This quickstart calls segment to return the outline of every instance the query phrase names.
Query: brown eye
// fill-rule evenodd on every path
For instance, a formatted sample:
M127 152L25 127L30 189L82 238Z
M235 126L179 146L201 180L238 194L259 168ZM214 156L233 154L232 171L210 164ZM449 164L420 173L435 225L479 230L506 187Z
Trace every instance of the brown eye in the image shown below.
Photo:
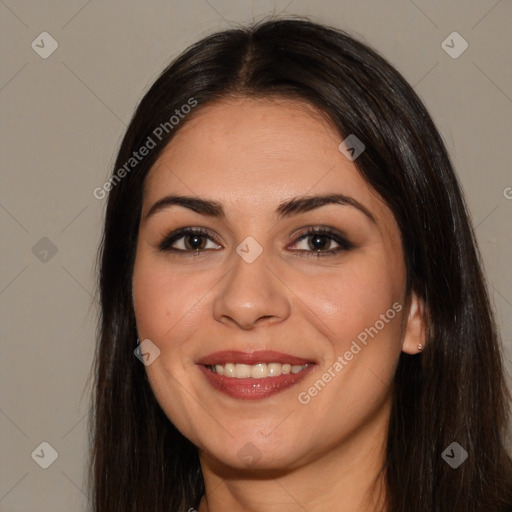
M190 234L192 235L187 235L183 237L185 243L185 247L189 250L201 250L205 248L206 243L206 239L203 235L197 234Z
M308 238L309 242L308 243L309 247L313 250L321 250L328 249L330 244L333 240L329 238L324 235L316 234Z
M190 252L196 253L202 251L216 249L220 248L220 245L215 243L213 234L203 228L184 228L172 233L163 240L158 246L160 251L172 251L185 253ZM213 246L208 247L209 241Z
M326 227L317 227L319 228L314 228L301 235L295 243L295 246L302 244L302 247L296 248L296 252L302 252L309 256L327 256L336 254L342 251L348 251L354 247L339 231ZM337 244L337 247L332 247L332 243Z

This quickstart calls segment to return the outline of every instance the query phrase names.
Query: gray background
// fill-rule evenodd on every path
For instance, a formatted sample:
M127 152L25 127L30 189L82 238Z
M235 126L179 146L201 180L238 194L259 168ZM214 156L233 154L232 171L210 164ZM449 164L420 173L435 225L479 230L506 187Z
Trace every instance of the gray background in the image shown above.
M2 251L0 286L3 349L0 412L0 511L86 511L88 504L84 483L87 448L87 421L90 387L87 380L92 362L97 311L94 265L106 200L95 200L92 190L103 185L113 164L122 135L142 94L173 57L199 38L234 23L255 21L268 14L310 15L315 20L335 25L374 47L398 68L425 102L444 139L462 183L477 234L504 343L508 370L512 363L512 275L509 266L512 250L510 223L512 207L512 175L509 164L512 133L511 1L507 0L359 0L289 1L207 0L133 2L0 0L2 58L0 82L0 101L4 119L1 131L2 196L0 212ZM455 30L470 44L458 58L452 58L441 44ZM37 37L46 30L58 43L58 49L45 60L30 46L33 41L48 52L50 40ZM47 441L59 454L49 469L42 469L35 460L49 460L50 451L40 444ZM453 51L460 52L460 42L447 40Z

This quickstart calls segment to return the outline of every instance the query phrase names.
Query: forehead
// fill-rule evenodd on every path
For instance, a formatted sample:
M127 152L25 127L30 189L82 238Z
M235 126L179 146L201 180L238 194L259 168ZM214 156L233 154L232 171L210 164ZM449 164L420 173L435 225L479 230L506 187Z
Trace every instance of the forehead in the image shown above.
M349 161L339 150L342 138L334 126L318 110L303 102L281 99L257 99L244 97L225 99L199 108L183 125L161 154L146 178L144 194L144 210L147 211L151 204L166 194L194 195L222 202L227 210L236 209L238 213L254 213L256 206L260 214L274 209L277 204L292 197L332 193L341 193L352 196L385 221L391 214L385 205L362 177L353 162Z

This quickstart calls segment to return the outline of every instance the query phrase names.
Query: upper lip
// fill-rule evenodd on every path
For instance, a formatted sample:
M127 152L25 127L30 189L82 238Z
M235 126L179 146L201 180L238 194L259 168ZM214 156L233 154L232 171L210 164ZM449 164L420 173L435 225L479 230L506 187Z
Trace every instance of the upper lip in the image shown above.
M296 365L305 365L313 361L280 352L265 350L250 352L246 352L231 350L225 350L212 353L203 357L196 361L197 364L206 365L213 365L230 363L234 363L253 365L260 363L276 363Z

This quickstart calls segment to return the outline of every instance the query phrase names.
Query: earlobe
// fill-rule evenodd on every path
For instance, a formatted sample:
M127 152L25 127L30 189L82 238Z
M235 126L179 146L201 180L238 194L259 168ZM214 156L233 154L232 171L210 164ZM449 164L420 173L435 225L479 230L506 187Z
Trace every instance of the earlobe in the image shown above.
M426 344L426 333L425 308L424 301L413 292L411 299L408 315L405 325L402 343L402 351L412 355L420 353L424 348Z

